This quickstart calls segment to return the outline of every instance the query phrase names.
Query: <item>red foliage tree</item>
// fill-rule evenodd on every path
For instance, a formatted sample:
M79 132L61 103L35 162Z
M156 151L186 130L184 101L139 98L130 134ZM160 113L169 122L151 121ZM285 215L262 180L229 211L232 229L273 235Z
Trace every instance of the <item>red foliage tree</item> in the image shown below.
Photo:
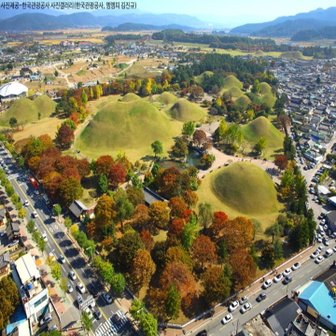
M193 141L195 144L196 145L200 147L205 143L207 143L207 138L206 133L202 130L198 129L194 132L193 137Z
M109 181L114 188L118 187L118 185L125 182L126 180L127 172L124 166L120 163L113 163L110 170L109 175Z
M214 212L213 221L213 222L210 228L211 235L214 237L216 237L220 236L221 231L225 228L225 223L227 222L228 218L227 214L221 211L216 211L218 212Z
M74 132L69 126L64 123L63 123L59 129L56 135L56 139L55 140L59 147L64 150L70 148L70 147L74 140Z
M173 197L172 197L169 202L169 206L171 210L171 217L176 217L181 218L183 217L185 212L188 208L187 209L187 205L183 199L177 196Z
M142 230L140 233L140 238L144 244L145 248L149 251L151 251L153 249L154 245L154 241L149 230Z
M103 155L105 156L100 156L97 160L95 166L95 170L98 175L103 174L107 176L108 176L114 161L112 157L108 155Z
M199 235L195 240L192 245L192 255L196 263L197 263L203 268L205 263L214 263L217 259L216 247L209 237L204 235Z
M284 170L286 169L288 164L288 160L286 155L277 155L275 158L274 163L280 170Z

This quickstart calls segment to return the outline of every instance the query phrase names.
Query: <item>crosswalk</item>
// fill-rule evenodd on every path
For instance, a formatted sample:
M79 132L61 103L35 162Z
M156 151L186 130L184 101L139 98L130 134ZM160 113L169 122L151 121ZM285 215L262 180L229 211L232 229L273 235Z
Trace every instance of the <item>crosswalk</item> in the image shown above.
M125 325L127 324L128 320L124 313L119 310L119 311L112 315L112 317L97 327L96 331L95 332L95 336L115 336L121 333Z

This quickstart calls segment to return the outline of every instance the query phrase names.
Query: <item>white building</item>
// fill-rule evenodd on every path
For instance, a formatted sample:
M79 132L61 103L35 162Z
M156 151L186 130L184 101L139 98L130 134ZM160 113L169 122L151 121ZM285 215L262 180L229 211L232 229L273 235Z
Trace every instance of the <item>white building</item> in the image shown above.
M21 98L19 97L24 97L28 95L28 88L24 85L18 82L10 82L0 86L0 101L6 101Z
M31 326L37 323L39 318L49 312L49 298L48 291L41 279L40 273L35 263L35 261L32 255L28 253L17 260L14 264L15 266L13 270L13 278L18 288L26 316L29 321Z

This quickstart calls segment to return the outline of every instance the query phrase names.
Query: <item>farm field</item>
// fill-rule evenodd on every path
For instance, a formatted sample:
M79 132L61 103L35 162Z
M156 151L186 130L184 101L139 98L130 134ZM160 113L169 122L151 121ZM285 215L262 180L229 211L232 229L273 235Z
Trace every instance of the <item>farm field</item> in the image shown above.
M278 215L281 205L278 201L275 187L273 182L269 175L260 168L253 164L239 162L220 169L207 175L202 181L198 194L199 198L199 202L206 202L211 204L214 210L220 210L226 212L230 218L238 216L246 216L261 223L263 232L269 226L273 224Z

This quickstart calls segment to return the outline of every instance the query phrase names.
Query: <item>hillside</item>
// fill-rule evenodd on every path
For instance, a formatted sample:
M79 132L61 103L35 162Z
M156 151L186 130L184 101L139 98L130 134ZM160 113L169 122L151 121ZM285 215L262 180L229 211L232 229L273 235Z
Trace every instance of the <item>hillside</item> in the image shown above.
M151 153L151 143L157 140L162 142L165 150L169 149L173 142L172 138L180 134L182 125L180 122L171 121L164 111L159 111L154 105L143 99L136 99L128 102L121 101L104 104L101 108L75 141L75 147L81 150L81 152L90 157L96 157L103 153L107 153L114 154L120 151L125 151L130 158L135 160L140 158L144 155Z
M254 164L246 163L235 163L225 168L221 168L212 178L212 190L219 199L224 203L235 210L245 214L252 215L271 213L275 212L279 210L279 204L277 200L277 193L273 182L268 174Z
M336 7L331 7L327 9L319 9L305 13L300 13L293 16L288 16L280 17L272 21L253 24L247 24L234 28L229 33L236 34L253 35L260 36L277 37L281 36L290 37L303 30L314 30L329 26L336 26Z
M178 99L175 95L169 92L165 91L156 98L156 100L165 105L167 105L174 104Z
M282 150L284 136L266 117L260 117L241 127L245 140L249 142L253 146L261 137L265 137L267 146L266 153L268 155L278 150Z
M173 118L179 121L185 122L188 121L199 121L206 117L206 111L200 107L196 104L189 101L183 98L177 100L175 104L168 110L169 115Z
M244 94L241 89L243 88L243 83L239 80L233 75L228 75L224 80L224 84L220 92L221 94L225 94L229 95L234 98L237 98L243 96Z
M10 118L16 118L19 125L20 124L25 124L39 120L48 117L55 111L56 103L46 96L44 95L36 98L34 101L30 99L26 98L22 98L18 100L14 101L10 108L0 117L0 124L4 126L8 126Z
M265 82L261 82L258 87L259 91L260 98L263 104L265 104L267 107L272 108L274 105L276 100L276 96L273 94L271 86L267 83Z

